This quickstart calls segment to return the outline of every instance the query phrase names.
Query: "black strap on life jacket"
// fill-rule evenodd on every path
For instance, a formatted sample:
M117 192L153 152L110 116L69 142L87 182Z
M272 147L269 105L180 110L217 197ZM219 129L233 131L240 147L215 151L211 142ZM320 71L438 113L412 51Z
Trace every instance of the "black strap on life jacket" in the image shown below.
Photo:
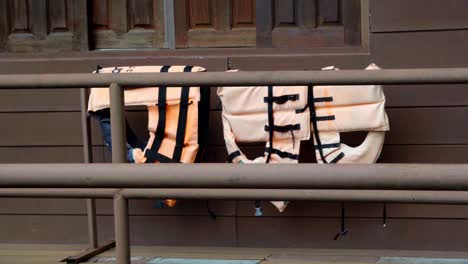
M314 101L313 86L309 85L308 88L308 105L310 112L310 116L312 123L314 132L314 136L316 140L316 149L318 149L321 158L324 163L327 163L323 153L323 149L318 130L317 120L315 106Z
M147 151L146 155L147 159L146 163L148 163L148 160L150 160L153 162L157 161L161 163L180 163L180 161L177 161L170 158L158 152Z
M273 106L273 86L269 85L268 88L268 97L266 98L269 98L266 103L268 104L268 124L269 130L268 128L269 136L269 147L273 149L273 145L274 125ZM269 162L271 158L271 152L268 152L266 163L270 163Z
M287 102L288 101L295 101L299 100L299 94L288 94L290 95L286 95L274 97L264 97L264 102L266 103L273 102L277 104L283 104Z
M264 150L269 154L275 154L282 158L286 158L290 159L297 160L299 159L299 155L294 154L289 152L285 152L280 150L268 147Z
M288 132L296 130L300 130L300 124L291 124L289 125L280 126L274 125L272 129L272 130L278 132L280 132L285 133L283 132ZM270 131L271 127L268 125L266 125L264 129L266 130L264 131Z
M230 163L232 163L234 158L235 158L241 155L241 153L238 149L237 151L235 151L229 154L228 159L227 157L227 162Z
M316 142L315 148L319 151L320 157L324 164L331 163L337 163L346 155L342 152L339 154L331 161L327 162L323 153L323 148L330 148L334 147L339 146L339 143L327 144L322 144L319 133L317 123L321 121L326 121L335 120L335 115L325 116L317 116L316 112L315 103L319 98L314 99L313 86L309 85L308 88L308 106L310 111L311 123L312 121L314 135ZM321 97L317 102L333 101L333 97ZM303 109L299 109L300 112ZM298 112L298 110L295 111Z
M183 86L181 90L181 95L179 112L178 125L176 135L176 144L174 149L173 160L177 161L181 161L182 150L184 146L185 141L186 127L188 111L189 102L189 98L190 86ZM191 72L193 67L194 66L187 66L184 68L184 72Z
M164 156L158 153L160 147L165 135L166 117L166 108L167 104L166 101L167 87L163 86L164 87L159 87L158 92L158 122L154 141L151 149L147 150L145 154L146 159L146 163L154 163L155 161L164 162L170 162L160 156ZM171 66L163 66L160 71L161 73L168 72Z
M334 240L336 240L340 237L346 235L348 232L345 225L345 205L343 201L341 204L341 228L339 232L334 236Z

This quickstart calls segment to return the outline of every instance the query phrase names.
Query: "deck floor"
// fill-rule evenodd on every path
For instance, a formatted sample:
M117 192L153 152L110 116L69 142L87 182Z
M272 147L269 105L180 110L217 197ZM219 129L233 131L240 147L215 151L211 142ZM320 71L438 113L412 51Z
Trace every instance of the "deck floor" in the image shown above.
M132 249L132 263L137 264L147 263L157 257L185 258L200 259L243 259L262 260L262 263L274 263L303 264L307 263L316 264L388 264L388 261L383 261L382 257L407 257L463 259L462 261L455 262L451 261L450 263L468 263L468 252L408 251L382 250L328 249L304 249L290 248L286 249L280 248L235 248L213 247L162 247L134 246ZM21 264L25 263L32 264L57 264L61 260L71 255L77 255L86 245L27 244L0 244L0 264ZM88 263L94 263L111 264L115 263L115 250L109 250L92 259ZM431 263L443 263L443 262L431 260Z

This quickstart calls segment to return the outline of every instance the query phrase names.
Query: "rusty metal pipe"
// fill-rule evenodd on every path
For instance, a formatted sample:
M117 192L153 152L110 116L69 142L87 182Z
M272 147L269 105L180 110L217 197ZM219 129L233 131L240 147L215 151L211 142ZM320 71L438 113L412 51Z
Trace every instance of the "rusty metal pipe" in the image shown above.
M159 164L155 166L151 164L142 164L137 166L132 164L0 164L0 187L8 188L33 187L56 188L167 188L264 188L331 189L395 189L418 190L468 190L468 164L346 164L341 165L305 164L292 164L270 165L266 164L250 165L224 164Z
M270 71L240 72L174 73L169 74L161 73L99 74L33 74L11 75L0 75L0 88L45 88L108 87L112 82L126 87L175 86L191 85L196 86L235 86L258 85L302 85L313 84L317 85L364 84L453 84L468 83L468 68L435 68L433 69L395 69L370 71L360 70L325 71Z

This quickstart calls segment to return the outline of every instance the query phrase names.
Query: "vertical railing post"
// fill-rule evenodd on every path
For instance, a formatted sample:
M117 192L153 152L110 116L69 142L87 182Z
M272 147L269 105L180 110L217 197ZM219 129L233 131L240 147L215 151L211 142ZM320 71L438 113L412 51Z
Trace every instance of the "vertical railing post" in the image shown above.
M87 88L80 88L80 100L81 116L82 132L83 154L83 159L84 163L93 163L93 157L91 135L90 120L87 112L88 90ZM98 246L97 228L96 221L96 212L95 199L91 198L86 200L87 212L88 224L88 228L89 248L96 249Z
M126 163L126 154L127 148L126 143L126 139L124 99L124 95L123 88L119 85L114 83L110 85L110 104L111 126L112 155L112 163Z
M114 213L116 249L116 254L117 264L130 264L130 254L129 231L128 204L128 200L119 193L114 196Z
M127 150L126 141L124 93L123 89L119 84L112 83L109 90L110 94L111 131L112 147L112 163L126 163L126 154ZM127 199L119 193L114 198L114 221L115 227L116 249L117 264L130 264L130 253L129 230L128 203Z

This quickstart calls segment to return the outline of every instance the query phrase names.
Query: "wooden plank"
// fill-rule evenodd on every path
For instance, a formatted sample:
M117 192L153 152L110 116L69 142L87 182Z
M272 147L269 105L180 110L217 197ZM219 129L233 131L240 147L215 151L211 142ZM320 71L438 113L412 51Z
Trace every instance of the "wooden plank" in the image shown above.
M62 89L58 90L56 89L34 90L8 90L2 89L0 92L0 112L32 112L39 111L37 112L48 111L80 111L79 98L79 90L75 89Z
M90 9L89 5L90 1L86 0L77 0L72 2L73 8L73 36L72 45L73 45L72 49L75 51L80 51L82 52L90 50L91 46L90 45L91 39L90 28L91 24Z
M376 2L371 0L371 32L393 32L412 31L435 30L468 29L468 16L465 14L468 9L468 2L463 0L449 0L445 1L433 0L417 0L413 1L397 0L385 0Z
M252 0L233 0L231 7L231 15L232 19L229 22L233 28L255 27L256 16L255 12L256 6L255 8L256 3Z
M460 122L468 113L468 107L442 107L438 108L391 108L386 110L389 116L391 130L387 133L386 144L393 145L421 145L425 144L434 145L445 145L468 144L468 135L464 132L468 130L467 124ZM78 112L55 112L53 113L0 113L0 121L4 124L3 139L0 138L0 146L77 146L81 144L80 125ZM210 131L211 139L210 144L224 146L220 111L211 111L210 116ZM128 112L129 124L141 138L147 138L147 116L146 111L138 112ZM344 142L353 145L358 144L363 137L359 134L353 134L349 136L345 132L343 136ZM97 123L93 120L93 144L102 144L100 133ZM409 130L408 124L414 124ZM256 146L262 146L261 142ZM459 157L457 161L463 161Z
M28 0L16 0L12 1L9 1L9 14L11 17L11 31L14 32L26 32L31 33L31 29L30 27L31 23L29 23L29 9Z
M176 43L175 16L175 12L174 1L170 0L164 0L163 2L164 14L165 14L163 22L164 23L165 41L165 47L169 49L175 49L176 47Z
M49 20L48 27L48 31L52 33L54 32L58 32L71 31L69 18L67 16L67 0L48 0L47 6L48 20Z
M179 200L175 207L169 208L160 208L159 200L154 199L137 200L133 199L129 201L129 214L135 216L210 216L207 205L209 205L210 210L218 217L230 217L236 215L236 201L228 201L212 200L208 202L205 200ZM43 198L39 199L25 198L2 198L0 201L0 215L86 215L86 204L84 199L53 199ZM96 199L97 203L97 214L104 216L113 216L113 205L111 199Z
M430 107L453 106L468 106L468 84L461 84L457 85L384 85L384 91L386 99L386 107L396 108L397 107ZM211 89L210 110L221 110L222 106L221 102L217 94L215 89Z
M9 26L10 23L8 17L9 19L8 12L8 4L7 0L0 0L0 52L1 52L5 51L6 47L7 39L10 31Z
M92 0L92 21L93 29L109 29L109 8L108 1L106 1Z
M138 0L140 1L133 0L129 0L128 3L128 15L129 19L128 23L130 29L139 28L154 28L153 0Z
M368 32L362 32L361 17L361 9L364 8L367 3L362 2L359 0L346 0L344 1L340 1L341 13L341 19L344 26L345 42L349 45L357 46L361 44L362 33L366 34Z
M379 158L378 162L383 163L448 163L459 164L468 163L468 158L465 154L468 150L468 146L464 145L384 145L382 152ZM217 146L209 146L206 153L204 162L208 163L221 162L226 162L228 154L224 145L219 145ZM313 145L308 142L301 143L300 163L316 163ZM250 158L254 158L263 154L264 146L262 143L252 146L240 144L239 145L242 151Z
M81 146L75 146L39 147L17 147L14 146L10 147L0 147L0 163L83 163L83 151ZM104 152L106 151L103 146L97 146L93 148L94 163L104 162Z
M341 18L340 16L341 12L340 9L340 5L342 2L346 2L348 1L332 0L319 0L318 3L319 8L318 12L319 16L318 18L319 24L333 24L340 23ZM348 11L347 9L343 9L344 11Z
M467 220L433 219L393 219L389 220L387 228L382 228L381 219L369 219L365 218L347 219L347 227L350 231L347 235L335 241L333 237L340 229L340 218L308 218L246 217L238 219L238 245L242 247L266 247L325 248L336 249L351 248L355 249L428 250L463 250L464 246L468 241L464 232L460 232L467 223Z
M271 31L273 27L273 22L272 18L273 10L272 0L256 0L256 47L263 48L272 47L273 43L272 42L272 33Z
M46 0L36 0L34 1L28 1L29 9L28 8L29 13L28 13L31 31L35 36L36 38L41 39L45 39L48 33L47 26L47 4Z
M198 246L235 246L235 219L232 217L220 217L214 220L207 216L180 217L168 216L134 216L130 218L131 241L132 245ZM0 238L0 243L19 243L27 241L29 243L87 243L86 216L76 216L72 215L64 216L27 216L29 217L10 215L5 215L0 218L0 231L3 235ZM109 216L98 216L99 241L106 241L112 239L114 231L113 225L113 217ZM69 226L73 226L72 230Z
M226 56L214 56L216 57L207 56L191 55L179 57L172 54L167 54L163 56L150 56L151 53L142 52L144 53L106 52L101 54L85 55L81 54L76 57L72 56L63 58L57 57L53 59L47 57L41 56L36 58L34 55L23 58L19 55L6 59L0 59L0 74L15 74L42 73L68 73L72 72L79 73L89 73L95 70L97 65L104 67L124 66L133 65L189 65L205 67L209 71L224 71L226 68ZM46 68L43 63L48 63ZM171 51L179 53L179 51Z
M187 13L187 9L186 0L174 0L174 4L175 14L174 12L175 20L175 32L176 44L176 48L187 48L188 46L188 40L186 32L187 32L188 28L188 23L186 13Z
M460 121L464 119L468 113L468 107L442 107L438 108L390 108L386 110L390 121L390 130L386 135L385 143L391 145L402 144L410 145L419 144L417 145L428 144L447 145L466 144L468 141L468 136L466 132L468 129L468 124ZM222 128L221 115L220 111L211 111L210 116L210 129L211 145L224 145L224 140L221 132ZM344 143L348 143L352 145L359 144L363 138L361 134L353 134L348 137L347 133L342 134ZM408 128L408 124L413 124L409 127ZM261 146L262 142L257 145Z
M110 29L114 31L118 34L120 34L128 32L128 25L127 4L127 0L114 0L110 6Z
M332 65L344 69L363 69L373 61L368 54L357 54L354 52L347 53L339 52L338 50L332 51L329 50L322 53L312 54L311 53L307 54L304 52L301 54L279 54L274 56L249 54L250 55L234 55L231 57L232 65L232 69L236 69L252 71L285 70L319 70L324 67Z
M466 36L468 30L457 30L455 31L412 32L404 33L371 34L371 52L373 61L383 68L426 68L437 67L467 67L465 58L468 57L468 39Z

